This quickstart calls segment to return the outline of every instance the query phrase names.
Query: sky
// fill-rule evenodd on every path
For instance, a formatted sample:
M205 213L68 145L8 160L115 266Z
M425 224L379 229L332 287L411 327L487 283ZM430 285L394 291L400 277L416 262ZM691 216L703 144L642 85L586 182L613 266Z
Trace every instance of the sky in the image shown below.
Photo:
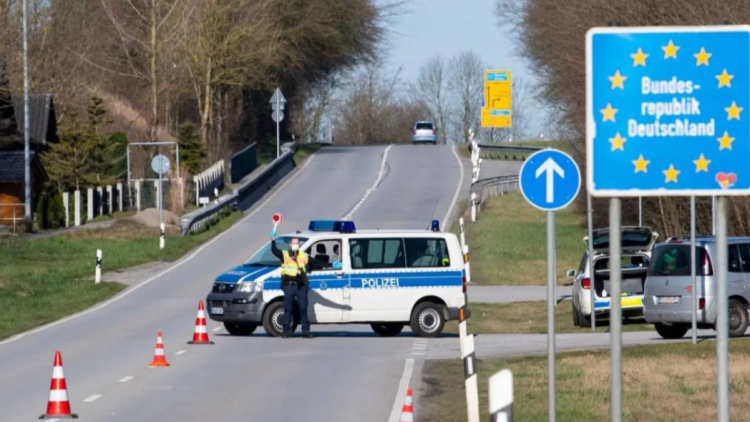
M395 72L400 66L402 79L409 82L415 81L418 76L420 66L434 55L441 54L447 59L464 50L472 50L481 56L487 64L495 68L511 70L513 78L521 78L532 84L536 82L535 74L526 61L516 55L516 46L510 28L498 26L494 11L495 0L410 0L404 7L405 13L391 19L392 24L387 27L390 33L389 43L392 47L387 62L389 72ZM530 122L531 135L538 138L545 122ZM541 105L530 99L531 106L541 110ZM546 112L539 117L546 118Z

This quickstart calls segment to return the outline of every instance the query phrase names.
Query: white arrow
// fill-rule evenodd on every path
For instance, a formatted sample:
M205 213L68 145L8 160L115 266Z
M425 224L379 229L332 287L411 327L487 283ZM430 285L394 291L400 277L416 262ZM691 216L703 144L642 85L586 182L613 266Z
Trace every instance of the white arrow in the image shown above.
M552 158L548 158L536 171L536 178L539 178L542 174L546 173L546 202L551 204L554 200L554 173L557 173L561 178L565 177L564 171Z

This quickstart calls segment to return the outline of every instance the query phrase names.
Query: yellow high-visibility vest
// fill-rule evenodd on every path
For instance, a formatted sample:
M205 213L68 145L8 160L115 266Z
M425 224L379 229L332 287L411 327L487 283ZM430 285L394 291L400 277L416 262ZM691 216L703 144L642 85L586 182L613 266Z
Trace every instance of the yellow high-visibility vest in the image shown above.
M283 256L282 269L282 276L286 275L291 277L295 277L301 272L305 272L305 269L308 262L308 258L305 252L301 251L297 252L297 260L292 259L288 251L285 250L281 252Z

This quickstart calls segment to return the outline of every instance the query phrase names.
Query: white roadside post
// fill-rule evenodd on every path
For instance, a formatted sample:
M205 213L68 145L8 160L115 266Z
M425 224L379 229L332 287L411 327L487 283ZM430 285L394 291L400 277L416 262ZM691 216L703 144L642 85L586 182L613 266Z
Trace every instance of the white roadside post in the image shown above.
M470 267L469 252L469 246L465 245L463 250L464 254L465 270L467 283L471 283Z
M163 222L161 223L160 224L160 249L164 249L165 243L165 226Z
M548 400L549 408L548 413L550 422L556 422L556 363L555 318L557 274L556 254L555 211L566 207L571 204L578 194L581 186L581 177L579 167L570 156L558 150L549 148L533 153L522 165L519 175L519 187L524 197L531 205L547 213L547 310L548 334L547 338L548 352Z
M99 249L97 249L96 255L96 259L95 280L95 284L99 284L101 280L102 260L102 251Z
M689 197L700 196L716 198L715 214L716 266L716 361L717 421L729 421L728 293L727 196L750 195L750 154L724 155L720 148L746 152L749 145L747 118L750 91L743 89L750 81L746 63L750 60L750 25L717 25L680 27L625 27L591 28L586 34L586 125L587 187L592 196L610 198L610 248L612 304L610 312L611 332L610 410L612 422L623 420L622 325L620 248L621 244L621 198L650 197ZM653 92L640 89L640 78L658 79L667 73L678 80L691 81L697 86L717 86L730 97L715 102L714 91L700 90L675 95L674 102L687 101L702 105L691 117L691 123L697 130L668 133L669 143L652 137L625 139L619 134L627 134L629 127L643 128L654 122L640 113L644 106L654 104ZM703 48L696 56L696 65L687 66L676 60L647 58L642 51L667 51L666 57L676 58L685 51L676 48L697 43ZM700 134L715 123L720 147L712 152L705 149L706 139ZM705 72L703 65L708 66L711 53L721 68L738 69L731 73ZM636 54L612 53L633 47L635 38L638 46ZM641 64L638 76L625 70ZM670 117L660 123L672 125L678 118ZM726 46L732 46L731 52L719 54ZM679 145L679 154L674 154L673 145ZM691 232L691 256L695 252ZM689 265L696 270L697 261ZM698 292L692 289L693 300Z
M464 365L466 398L467 402L467 417L468 422L479 422L480 420L477 373L476 375L476 362L474 342L474 334L466 334L464 345L462 352L462 357Z
M514 399L513 388L513 377L512 372L508 369L503 369L489 378L489 406L490 422L513 422L513 403Z
M63 192L62 195L65 214L65 226L66 228L70 226L70 212L69 193L67 192Z
M471 192L471 216L472 222L476 222L476 210L477 196L475 192Z
M158 193L157 197L158 201L159 221L160 233L160 249L164 249L164 233L163 210L163 183L162 185L163 175L169 171L170 165L169 159L165 155L159 154L152 159L151 166L154 171L159 175L158 184Z

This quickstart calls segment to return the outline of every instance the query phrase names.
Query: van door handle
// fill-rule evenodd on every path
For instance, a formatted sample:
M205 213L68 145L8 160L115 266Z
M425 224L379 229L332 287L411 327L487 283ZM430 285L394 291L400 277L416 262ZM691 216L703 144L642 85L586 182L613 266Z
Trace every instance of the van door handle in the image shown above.
M337 278L342 278L344 276L344 272L342 271L338 272L335 273L335 274Z

